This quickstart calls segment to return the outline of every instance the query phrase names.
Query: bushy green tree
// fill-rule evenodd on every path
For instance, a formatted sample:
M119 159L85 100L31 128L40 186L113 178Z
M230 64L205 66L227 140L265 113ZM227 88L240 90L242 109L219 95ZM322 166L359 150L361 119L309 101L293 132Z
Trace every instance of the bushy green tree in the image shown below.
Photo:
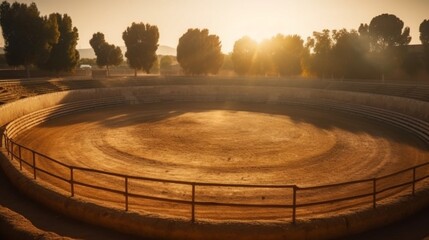
M77 42L78 38L78 32L77 28L72 26L72 21L70 17L66 14L63 15L56 13L50 15L50 18L54 19L57 23L59 32L60 33L58 42L52 46L52 49L46 62L39 64L39 67L49 70L54 71L58 73L62 71L69 72L73 70L77 66L79 59L79 53L76 49Z
M330 30L325 29L321 32L313 32L313 36L307 40L307 46L313 53L310 59L308 68L317 75L322 78L324 78L328 76L332 77L333 73L332 68L333 68L332 59L332 54L333 40L331 36Z
M428 73L429 71L429 19L425 19L420 25L419 28L420 36L420 40L424 48L424 56L423 63L425 68Z
M258 46L255 59L251 69L251 73L255 75L260 75L265 76L275 74L275 67L273 61L272 52L273 54L272 45L272 41L271 39L262 41Z
M150 73L159 74L160 72L160 61L158 57L158 55L156 59L152 65L151 70L150 68Z
M157 58L156 52L158 48L159 32L157 26L153 26L149 24L139 23L135 23L133 22L131 26L126 29L123 33L122 37L125 43L127 50L125 56L127 57L129 66L135 70L135 76L137 76L137 70L141 70L143 69L146 73L150 73L150 71Z
M332 47L332 57L333 65L332 70L334 75L338 78L369 78L374 77L374 70L367 58L369 51L369 46L367 41L365 37L360 35L356 30L347 31L346 29L332 31L332 38L334 43Z
M229 75L235 72L234 69L234 65L232 59L232 53L228 53L230 54L224 54L223 64L222 65L219 71L220 72L222 72L222 74Z
M420 40L423 45L429 45L429 19L425 19L420 25L419 28L420 36Z
M171 71L173 62L173 57L168 55L164 56L162 56L160 60L160 72L167 72Z
M172 56L166 55L167 56L162 56L160 60L160 68L163 69L168 69L172 66L173 62L173 60Z
M390 47L400 46L407 45L411 40L409 27L404 27L403 21L396 16L391 14L381 14L381 15L374 17L371 21L369 25L368 32L370 37L371 45L372 50L380 52Z
M233 50L231 57L233 63L234 69L235 72L239 75L245 75L249 73L255 60L256 54L258 47L258 43L249 37L246 36L236 41L234 45Z
M98 32L98 33L93 34L93 36L90 41L90 45L94 50L96 57L96 61L97 65L101 67L106 66L107 71L109 76L109 66L113 66L112 65L116 66L122 63L123 59L122 51L121 51L120 47L114 46L116 45L108 44L105 40L105 38L103 33Z
M53 45L54 45L58 42L59 34L57 22L53 16L47 17L41 17L35 2L29 5L15 2L12 5L5 0L0 6L0 24L2 28L3 35L5 42L5 54L8 64L12 66L23 66L27 69L27 74L29 77L29 67L32 65L45 63L49 57Z
M79 60L79 64L81 65L83 64L92 66L96 65L96 58L90 59L92 58L80 58Z
M201 29L188 29L188 31L180 37L177 49L177 59L180 65L186 74L216 74L222 66L224 57L221 51L221 43L217 35L210 35L207 29L199 30Z
M97 65L102 66L104 66L106 61L102 51L104 45L108 43L105 40L104 34L100 32L96 32L98 33L94 33L92 37L89 42L94 51L94 52L96 56Z
M308 53L313 52L309 55L304 54L303 62L305 63L307 71L314 75L324 78L324 77L341 78L373 78L376 73L373 64L370 60L369 50L370 48L368 37L368 25L361 24L358 31L354 30L349 31L345 29L335 30L324 30L321 32L314 32L312 37L307 40Z
M301 59L304 52L304 42L299 35L292 35L286 36L279 34L272 39L272 53L273 61L276 67L277 73L283 76L301 75L302 70L301 63Z
M369 38L371 46L371 50L374 61L379 67L382 80L385 78L385 74L390 72L395 69L399 68L402 64L405 49L400 46L408 45L411 40L410 32L410 28L404 26L403 21L396 16L391 14L382 14L373 18L370 23L368 29Z

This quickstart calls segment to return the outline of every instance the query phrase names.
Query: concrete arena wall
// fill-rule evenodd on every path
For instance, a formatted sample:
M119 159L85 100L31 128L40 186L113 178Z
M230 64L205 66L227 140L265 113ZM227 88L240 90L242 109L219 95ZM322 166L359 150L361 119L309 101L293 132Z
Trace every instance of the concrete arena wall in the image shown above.
M176 100L199 101L238 101L259 102L276 103L288 98L301 99L317 99L376 107L390 110L418 118L422 120L429 121L429 102L399 97L374 94L324 90L316 89L274 87L252 86L211 86L203 85L173 86L150 86L115 88L105 88L74 90L45 94L18 100L9 104L0 105L0 126L3 126L15 119L35 111L60 104L84 100L105 98L117 96L122 96L131 101L141 102L171 101Z
M379 227L398 220L418 211L427 205L429 201L429 191L419 192L416 196L388 206L383 205L374 210L370 209L362 212L325 219L319 219L302 222L298 221L295 225L289 223L267 224L262 223L246 224L234 222L220 223L214 223L182 221L173 219L162 219L119 210L102 207L82 200L65 196L40 185L29 176L24 175L6 159L1 159L0 163L10 180L21 190L26 194L56 211L88 223L114 229L119 231L156 239L214 239L236 239L240 240L255 239L273 240L282 239L331 239L361 232L373 228Z
M384 225L409 215L428 205L429 201L429 191L419 192L416 197L405 199L392 205L381 206L376 209L327 219L312 220L295 224L246 224L231 222L210 224L202 222L193 223L171 219L162 219L119 210L109 209L63 195L40 185L29 176L17 169L3 154L0 163L5 172L18 189L38 201L64 214L93 224L105 226L119 231L163 239L286 239L324 239L344 236ZM396 97L334 91L294 88L263 87L215 86L196 86L160 86L121 88L76 90L42 95L17 101L0 107L0 125L4 125L14 119L34 111L59 104L79 101L85 99L95 99L118 96L122 96L126 99L136 103L179 100L186 101L241 101L274 103L280 102L284 99L320 99L379 107L396 111L423 119L427 118L429 103Z

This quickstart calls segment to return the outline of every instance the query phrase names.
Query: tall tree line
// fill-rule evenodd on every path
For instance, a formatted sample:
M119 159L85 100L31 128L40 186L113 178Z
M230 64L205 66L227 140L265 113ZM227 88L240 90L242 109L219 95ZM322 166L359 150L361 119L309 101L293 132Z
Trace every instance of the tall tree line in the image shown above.
M222 65L224 60L224 56L221 51L221 43L217 35L209 34L208 29L189 29L186 33L181 36L177 48L177 60L186 74L199 75L216 74Z
M212 34L206 29L189 29L180 37L177 47L177 60L185 74L198 75L217 74L226 60L229 65L231 61L233 69L238 75L315 76L321 78L383 78L395 76L400 71L412 75L425 70L429 73L429 20L424 20L419 27L423 53L409 50L408 45L411 41L410 28L404 26L403 21L393 14L382 14L373 18L369 24L361 24L357 30L324 30L315 33L304 41L299 35L285 35L279 34L258 44L248 36L235 41L233 52L225 58L221 50L222 45L219 36ZM33 66L58 73L72 71L78 64L79 54L76 48L79 35L77 28L73 27L71 18L66 14L53 13L48 16L41 16L35 4L9 3L5 0L0 6L0 23L5 41L5 59L9 66L22 66L28 71ZM134 22L121 34L127 49L125 55L130 68L134 69L137 76L137 70L144 70L147 74L155 66L159 65L157 54L159 35L158 26ZM103 33L98 32L93 35L90 43L97 57L96 63L102 68L120 64L124 59L120 48L106 42Z
M424 60L422 65L427 72L429 72L429 19L426 19L421 23L419 28L420 34L420 39L424 48Z
M134 23L123 32L122 37L125 43L127 50L125 56L127 57L129 66L135 70L135 76L137 76L137 70L143 70L147 73L149 73L154 64L157 60L156 52L159 46L158 42L159 38L159 31L157 27L149 24L139 23Z
M62 15L57 13L53 13L48 16L41 16L35 3L28 5L15 2L11 4L4 0L0 6L0 22L5 42L5 55L8 65L13 66L23 66L27 71L27 76L31 76L29 70L31 66L37 66L44 69L56 72L67 71L71 71L77 64L79 58L79 54L76 49L78 37L78 29L72 26L71 18L67 14Z
M404 27L404 22L393 14L382 14L373 18L369 24L361 24L357 30L330 30L326 29L320 32L316 32L304 42L299 36L295 35L284 36L278 35L259 44L248 37L244 37L236 41L231 55L235 72L240 75L273 75L290 76L305 75L316 76L320 78L334 78L338 79L353 78L377 78L382 79L396 75L399 70L412 75L425 68L429 73L429 20L424 20L420 26L420 39L425 50L423 59L420 54L408 51L407 47L411 40L409 27Z
M159 32L157 26L153 26L149 24L139 23L134 23L133 21L132 25L125 30L122 35L126 48L127 49L125 55L130 68L134 69L134 75L137 76L137 70L143 70L148 74L158 62L156 52L158 48ZM108 75L109 73L109 66L115 65L116 66L123 62L123 56L120 48L110 44L105 41L104 34L99 32L94 34L92 39L90 40L90 44L95 52L97 65L100 67L106 67Z
M105 66L107 70L107 75L109 75L109 66L115 65L116 66L123 62L123 57L122 52L120 48L114 45L107 42L106 42L104 34L100 32L98 32L92 35L94 36L91 38L89 42L95 53L96 57L96 62L99 67L103 67Z

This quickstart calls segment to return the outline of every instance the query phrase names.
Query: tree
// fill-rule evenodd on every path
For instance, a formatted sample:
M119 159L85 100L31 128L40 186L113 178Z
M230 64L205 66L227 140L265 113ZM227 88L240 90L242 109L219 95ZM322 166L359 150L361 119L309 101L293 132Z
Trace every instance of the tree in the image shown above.
M167 72L167 73L171 71L172 66L173 62L173 60L172 56L166 55L167 56L162 56L160 60L160 72Z
M301 63L301 59L304 52L304 43L300 36L295 35L284 36L280 34L272 39L272 51L273 61L277 69L277 71L280 75L285 76L297 75L301 74L302 70Z
M273 74L275 73L275 69L272 56L272 48L273 44L272 43L272 39L268 40L265 40L261 42L258 46L256 53L256 55L251 71L252 74L265 76L268 75Z
M94 33L92 38L91 38L89 42L94 51L94 52L96 55L96 59L97 65L101 66L99 67L105 66L106 58L103 54L102 48L103 50L103 45L107 44L107 42L105 40L104 34L100 32L96 32L98 33Z
M360 24L360 25L358 29L359 37L361 46L363 51L367 53L369 52L371 47L370 44L369 29L369 25L367 24Z
M429 46L429 19L425 19L420 25L419 28L420 36L420 40L423 45Z
M233 63L234 69L235 72L239 75L245 75L249 73L254 62L258 45L256 42L249 37L245 36L235 42L231 58Z
M96 65L96 58L91 59L89 58L80 58L79 60L79 64L81 65L83 64L92 66Z
M313 51L313 55L310 59L309 66L308 68L317 75L324 78L328 75L333 75L332 68L333 67L332 60L332 52L331 52L333 45L333 40L331 37L330 30L325 29L321 32L313 32L313 37L310 37L307 41L307 47Z
M404 54L402 64L401 66L405 72L406 73L410 76L413 76L417 74L420 70L424 69L425 61L426 56L422 59L420 55L418 53L412 52L406 52L408 53Z
M177 49L177 59L180 65L186 74L216 74L222 66L224 57L221 51L221 43L218 36L214 35L209 35L209 31L206 29L201 30L199 29L188 29L188 31L180 37Z
M428 71L429 73L429 19L427 19L422 22L419 27L420 35L420 39L422 44L424 48L424 59L423 59L426 71Z
M96 61L97 65L101 67L106 66L107 72L108 76L109 74L109 66L115 65L116 66L123 62L123 57L122 52L120 48L114 45L109 44L105 41L104 34L99 32L98 32L94 34L90 41L90 44L92 48L93 48L97 58Z
M369 24L368 31L371 49L373 56L376 60L375 61L379 66L381 74L381 79L384 80L386 72L390 71L397 68L402 65L402 59L404 55L404 50L401 46L408 45L411 40L409 27L404 27L403 21L394 15L388 14L381 14L381 15L374 17Z
M407 45L411 40L409 27L404 27L403 21L394 15L388 14L382 14L375 17L370 22L368 30L370 38L372 50L380 52L390 47Z
M369 52L369 46L366 37L361 35L355 30L348 31L345 29L331 31L333 32L332 37L334 43L332 47L332 51L331 53L333 64L333 74L338 77L343 78L369 78L373 77L372 73L373 69L367 59L367 56Z
M127 57L129 66L135 70L135 76L137 76L137 70L141 70L143 69L146 73L150 73L150 71L157 58L156 52L158 48L159 32L157 26L153 26L149 24L139 23L135 23L133 22L131 26L126 29L123 33L122 37L125 43L127 50L125 56Z
M231 75L235 72L234 69L234 65L232 59L232 53L228 53L230 54L224 54L223 64L222 65L219 71L220 72L224 75Z
M52 49L48 58L46 62L39 64L39 67L49 70L54 71L58 73L62 71L70 72L72 70L77 66L79 59L79 53L76 49L77 42L78 38L78 31L76 27L72 27L72 21L70 17L65 14L63 15L56 13L50 15L50 18L54 19L57 23L59 32L59 39L57 43L53 45Z
M160 60L160 68L163 69L167 69L171 68L171 67L173 63L173 61L172 56L166 55L167 56L162 56Z
M369 54L368 25L361 24L358 31L354 30L349 31L345 29L335 30L324 30L321 32L314 32L312 37L307 39L306 47L302 59L303 66L306 73L314 74L323 78L327 75L329 75L334 78L373 78L376 74L373 65L368 59Z
M0 68L7 68L8 65L4 54L0 54Z
M5 56L9 65L14 66L24 66L27 72L27 76L29 77L29 66L36 64L41 64L45 63L49 56L53 45L58 42L59 35L57 23L53 17L41 17L39 12L35 3L28 5L15 2L12 5L4 0L0 6L0 25L1 25L5 42Z
M153 64L152 65L151 70L150 68L150 73L152 73L159 74L160 72L160 63L158 59L158 55L157 57Z

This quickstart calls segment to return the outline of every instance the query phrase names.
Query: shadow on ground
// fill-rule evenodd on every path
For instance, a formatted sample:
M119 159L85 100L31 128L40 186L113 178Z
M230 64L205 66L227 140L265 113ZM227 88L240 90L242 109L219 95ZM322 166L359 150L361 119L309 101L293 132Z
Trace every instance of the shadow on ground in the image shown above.
M34 226L44 231L53 232L61 236L78 239L93 240L103 239L106 240L120 240L124 239L135 240L141 239L152 240L148 238L141 238L116 232L111 230L86 224L66 217L52 211L28 199L17 191L6 178L1 170L0 173L0 202L0 206L6 207L23 216L27 219L32 222ZM381 228L352 236L339 239L337 240L401 240L405 239L410 240L429 240L429 206L416 214L391 225ZM2 237L2 233L0 233L0 239Z
M273 115L282 115L288 117L297 124L303 123L310 124L320 129L331 130L335 128L341 129L356 134L364 133L379 138L383 138L394 142L408 145L423 150L428 150L428 145L424 143L412 134L403 130L385 123L367 118L363 115L359 115L327 109L283 104L248 103L228 102L162 102L160 103L149 103L137 105L131 105L132 113L128 112L129 107L120 108L116 107L112 108L111 113L109 108L102 109L103 115L96 123L108 128L118 128L140 124L160 121L178 116L190 112L195 113L214 110L243 111L263 113ZM46 127L50 127L63 126L64 124L57 121L49 121L41 126ZM86 122L85 117L63 122L69 124ZM144 113L144 117L138 112ZM269 129L269 123L265 126ZM99 110L92 109L91 112ZM137 117L138 121L132 119Z
M367 232L344 238L338 240L406 240L429 240L429 206L415 214L400 221L392 224L385 227L373 230Z
M37 228L41 229L42 231L53 232L61 236L75 239L96 240L102 239L109 240L129 239L131 240L144 239L151 240L148 238L142 238L120 233L107 229L86 224L66 217L30 200L16 190L4 175L3 170L0 170L0 206L5 207L23 216L27 219ZM0 238L1 240L3 235L0 231Z

